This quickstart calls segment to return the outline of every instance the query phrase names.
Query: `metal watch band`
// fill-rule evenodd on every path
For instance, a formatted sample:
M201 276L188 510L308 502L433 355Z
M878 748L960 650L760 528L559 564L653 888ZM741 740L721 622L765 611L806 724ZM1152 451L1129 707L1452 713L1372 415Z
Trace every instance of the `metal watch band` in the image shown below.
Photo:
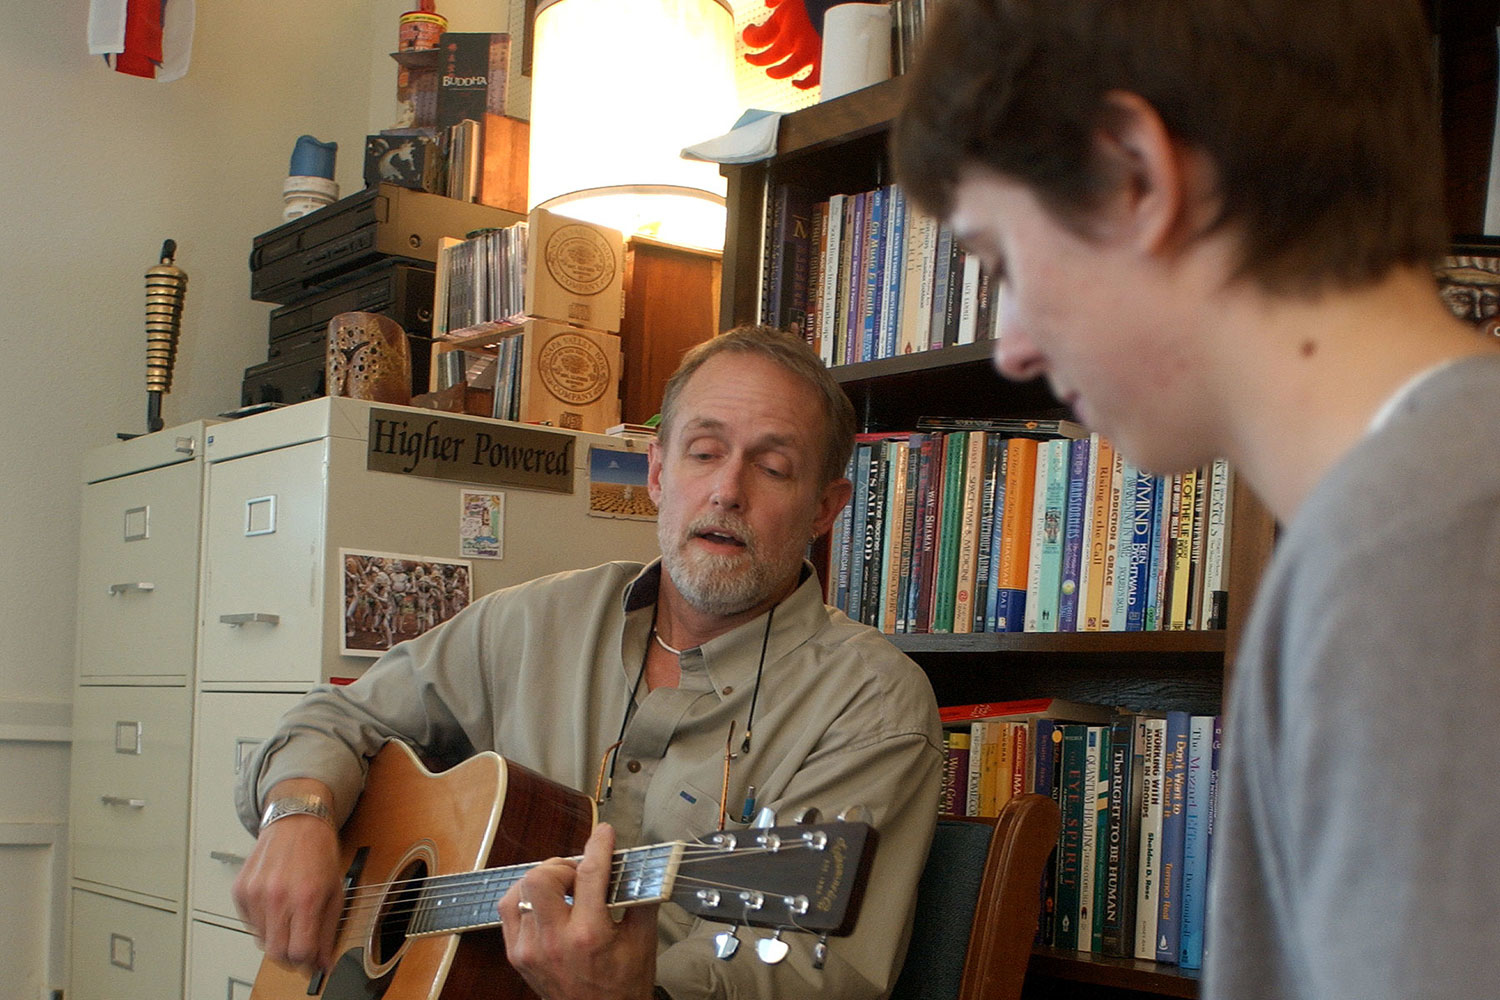
M273 822L292 815L313 815L323 820L331 826L335 826L331 811L327 803L322 797L311 794L278 797L268 803L264 811L260 824L261 832Z

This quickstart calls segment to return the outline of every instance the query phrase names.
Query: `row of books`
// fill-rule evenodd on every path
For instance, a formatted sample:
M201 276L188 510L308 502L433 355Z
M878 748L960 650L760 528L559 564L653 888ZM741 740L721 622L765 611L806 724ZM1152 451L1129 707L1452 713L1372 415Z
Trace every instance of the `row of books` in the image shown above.
M947 225L913 207L898 184L850 194L835 194L822 201L800 186L785 184L774 189L768 203L762 290L762 321L805 337L830 367L994 338L998 310L993 308L992 286L975 256L964 253Z
M1177 475L1154 476L1130 464L1103 438L1070 421L922 419L916 432L860 434L847 473L855 485L853 497L832 528L830 558L832 601L851 617L891 633L1146 631L1225 627L1232 473L1224 461Z
M941 810L956 815L995 816L1011 796L1033 791L1056 799L1062 819L1057 848L1047 868L1039 941L1058 948L1200 968L1203 956L1206 895L1222 730L1220 717L1182 712L1130 713L1052 699L943 708L946 756Z
M525 313L524 293L526 268L528 225L523 222L508 227L484 230L460 242L440 249L437 267L443 276L444 300L436 304L442 315L435 318L435 329L446 332L470 328L489 322L512 322Z

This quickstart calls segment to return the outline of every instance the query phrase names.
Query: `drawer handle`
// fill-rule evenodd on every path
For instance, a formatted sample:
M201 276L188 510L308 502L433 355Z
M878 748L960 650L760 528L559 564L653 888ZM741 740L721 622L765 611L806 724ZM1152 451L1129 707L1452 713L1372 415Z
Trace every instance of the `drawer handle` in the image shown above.
M132 809L143 809L147 806L145 799L132 798L110 795L101 796L101 802L108 806L125 806Z
M219 615L219 622L236 627L251 623L260 623L275 625L279 623L280 618L278 614L259 612Z
M246 857L230 852L215 850L210 850L209 857L213 860L218 861L226 864L241 865L247 861Z
M108 589L110 596L114 596L131 592L149 592L154 591L155 587L154 583L148 582L123 582L111 584Z

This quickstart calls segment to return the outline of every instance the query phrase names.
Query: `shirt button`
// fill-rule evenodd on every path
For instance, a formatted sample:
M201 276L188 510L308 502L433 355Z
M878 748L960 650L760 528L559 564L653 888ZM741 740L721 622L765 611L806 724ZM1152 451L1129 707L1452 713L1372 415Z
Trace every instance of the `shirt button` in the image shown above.
M726 696L731 695L734 690L734 686L727 686L722 689L722 694Z
M631 760L627 762L627 770L631 773L638 773L641 769L641 763L637 760Z

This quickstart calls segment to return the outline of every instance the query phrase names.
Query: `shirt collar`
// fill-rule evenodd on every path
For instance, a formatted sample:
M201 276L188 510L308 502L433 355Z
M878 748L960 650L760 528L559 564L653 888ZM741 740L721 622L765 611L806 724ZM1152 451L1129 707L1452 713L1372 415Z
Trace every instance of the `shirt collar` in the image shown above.
M799 584L791 594L775 607L771 634L766 646L766 662L768 666L809 640L826 621L821 584L811 564L804 560ZM761 615L690 651L684 659L684 669L690 668L698 656L719 689L723 682L746 673L753 676L759 664L762 642L766 627L766 615ZM662 567L659 558L643 568L625 589L624 608L627 614L639 611L655 603L659 592Z

